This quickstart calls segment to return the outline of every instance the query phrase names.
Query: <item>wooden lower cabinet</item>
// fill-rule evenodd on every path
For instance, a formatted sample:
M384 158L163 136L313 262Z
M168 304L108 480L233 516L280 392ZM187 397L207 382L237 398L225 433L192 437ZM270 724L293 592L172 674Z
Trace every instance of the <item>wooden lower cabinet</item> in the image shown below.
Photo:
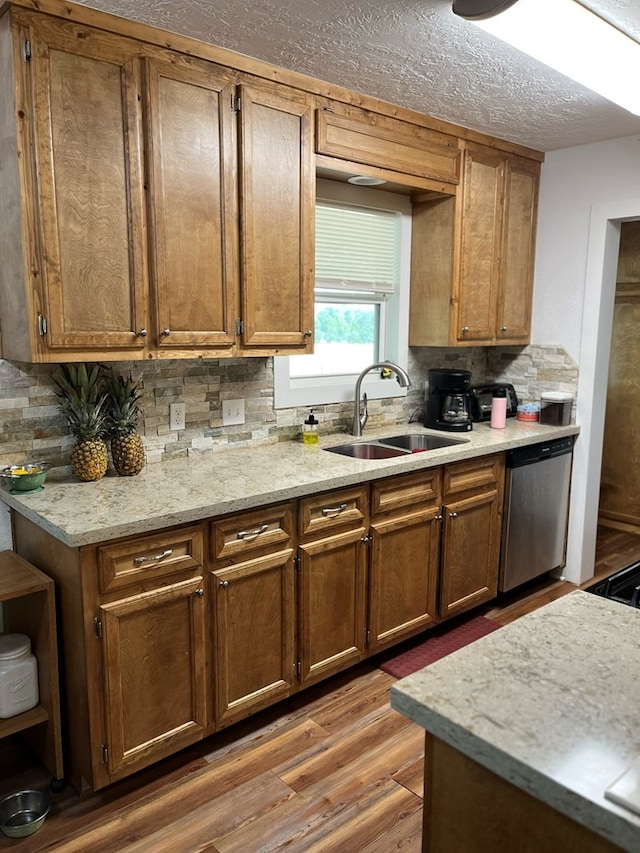
M205 734L207 719L203 576L193 578L169 583L158 588L101 605L98 612L99 638L102 646L105 737L101 752L111 782L201 738Z
M296 689L294 658L295 622L293 524L293 508L290 502L214 520L211 524L211 552L213 569L211 573L212 613L212 631L209 645L212 667L216 727L224 726L287 696Z
M295 689L294 646L294 583L293 550L289 549L247 561L231 568L218 570L212 573L214 612L213 663L216 703L216 724L225 725L286 697Z
M504 456L501 454L446 466L444 470L443 523L439 614L441 618L450 617L490 600L497 595L502 508L504 481Z
M437 590L441 525L441 468L423 472L385 479L372 484L372 521L370 529L371 549L369 603L369 651L374 652L427 628L437 620Z
M298 652L300 683L305 686L335 673L361 660L366 655L366 603L367 585L366 562L366 541L368 518L368 487L362 486L301 499L299 511L299 530L301 542L298 552L298 585L299 613Z
M208 735L435 624L496 596L505 455L495 455L387 478L148 534L76 548L68 547L17 512L12 512L15 551L54 580L59 598L64 665L63 710L69 739L65 759L69 779L79 791L102 788Z

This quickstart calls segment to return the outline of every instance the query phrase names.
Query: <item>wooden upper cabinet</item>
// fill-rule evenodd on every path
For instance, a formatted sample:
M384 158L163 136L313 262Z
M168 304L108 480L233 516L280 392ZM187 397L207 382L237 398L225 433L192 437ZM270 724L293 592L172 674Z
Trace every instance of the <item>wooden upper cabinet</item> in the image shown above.
M460 154L456 137L399 119L367 111L357 107L336 103L317 111L317 153L331 157L428 179L456 184L459 180Z
M172 63L147 59L146 67L149 137L149 221L152 234L151 251L155 301L151 343L168 350L172 357L176 348L232 348L235 342L236 297L238 276L237 251L237 186L235 165L237 154L236 118L231 108L235 85L231 74L216 66L186 57L176 56Z
M530 336L532 295L539 177L541 167L537 162L518 157L508 157L505 163L505 198L504 202L502 258L500 280L500 295L497 319L497 337L500 342L528 343Z
M3 324L4 356L24 361L104 360L312 352L315 171L313 159L313 105L308 95L184 54L32 12L13 9L0 18L3 69L12 81L0 97L0 127L7 140L7 164L0 176L1 195L20 218L0 240L0 310L14 322Z
M18 109L18 171L20 175L20 198L9 197L23 217L23 252L29 255L19 293L16 280L10 283L15 293L2 299L4 356L36 361L58 360L72 349L98 359L106 349L132 359L144 348L144 337L137 334L146 327L147 281L142 160L142 128L139 101L141 67L134 44L107 34L42 16L24 16L24 26L14 29L14 64L22 61L17 52L24 51L30 58L22 74L30 75L24 90L16 89L22 109ZM8 305L16 323L6 322Z
M529 341L539 173L541 163L481 145L464 143L463 180L457 197L431 197L414 205L412 245L410 344L421 346L524 344Z
M294 93L281 86L240 85L241 276L242 298L242 350L261 354L296 351L312 352L314 292L315 169L313 159L312 105L301 93Z

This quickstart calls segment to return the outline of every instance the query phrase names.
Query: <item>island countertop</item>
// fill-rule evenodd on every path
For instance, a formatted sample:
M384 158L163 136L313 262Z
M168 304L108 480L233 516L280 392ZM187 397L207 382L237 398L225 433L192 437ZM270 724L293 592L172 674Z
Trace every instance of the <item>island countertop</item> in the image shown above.
M572 425L562 427L525 423L510 418L505 429L491 429L488 423L477 423L469 433L426 432L469 440L451 447L381 460L360 460L328 452L324 448L356 440L363 441L394 435L425 432L421 424L401 424L378 431L369 428L360 440L346 434L334 434L322 437L319 445L307 446L297 441L230 447L222 445L208 452L151 464L135 477L107 476L97 482L79 482L70 474L59 476L51 472L42 491L23 495L0 489L0 496L10 507L68 546L77 547L200 520L389 476L438 466L579 433L579 427Z
M604 798L604 791L640 754L640 613L637 609L577 590L525 616L393 685L391 693L391 705L436 737L499 776L625 850L640 850L640 816Z

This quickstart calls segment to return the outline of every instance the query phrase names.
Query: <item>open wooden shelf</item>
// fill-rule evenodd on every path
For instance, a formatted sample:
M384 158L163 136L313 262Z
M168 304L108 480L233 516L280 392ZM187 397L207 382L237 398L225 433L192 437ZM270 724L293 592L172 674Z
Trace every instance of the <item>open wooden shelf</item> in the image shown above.
M55 602L55 588L52 580L13 551L0 551L0 602L2 606L4 631L8 633L24 633L30 638L32 650L38 662L39 704L35 708L10 718L0 720L0 738L19 733L25 738L55 779L60 780L64 777L62 753Z

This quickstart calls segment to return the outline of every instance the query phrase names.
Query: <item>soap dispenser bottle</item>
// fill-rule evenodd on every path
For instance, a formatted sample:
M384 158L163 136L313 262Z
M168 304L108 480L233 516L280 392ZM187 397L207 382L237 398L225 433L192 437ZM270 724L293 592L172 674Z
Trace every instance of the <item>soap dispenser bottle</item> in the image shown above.
M313 414L313 410L311 408L308 418L304 421L303 428L303 444L318 444L319 442L318 421Z

